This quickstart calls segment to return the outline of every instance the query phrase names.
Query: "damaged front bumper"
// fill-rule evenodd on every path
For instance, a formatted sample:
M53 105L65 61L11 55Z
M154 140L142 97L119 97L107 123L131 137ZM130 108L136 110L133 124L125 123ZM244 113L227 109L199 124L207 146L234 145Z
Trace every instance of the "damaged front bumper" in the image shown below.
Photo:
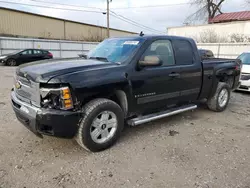
M81 113L79 112L68 111L49 109L45 109L36 107L20 100L16 95L14 91L12 91L11 94L12 106L17 118L21 123L35 134L40 137L42 137L42 135L46 135L65 138L73 138L76 133L78 128L78 124L81 118Z

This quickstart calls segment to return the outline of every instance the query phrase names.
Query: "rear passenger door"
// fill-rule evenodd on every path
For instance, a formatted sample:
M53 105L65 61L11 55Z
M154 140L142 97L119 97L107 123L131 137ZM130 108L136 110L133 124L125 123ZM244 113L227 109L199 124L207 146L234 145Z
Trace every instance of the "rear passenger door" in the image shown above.
M180 77L180 83L179 87L180 93L180 101L186 102L189 101L194 101L198 98L202 83L202 69L200 59L195 58L199 55L194 53L197 51L198 54L195 44L193 44L188 40L177 39L172 42L175 53L175 57L176 65L178 65L180 69L179 71Z

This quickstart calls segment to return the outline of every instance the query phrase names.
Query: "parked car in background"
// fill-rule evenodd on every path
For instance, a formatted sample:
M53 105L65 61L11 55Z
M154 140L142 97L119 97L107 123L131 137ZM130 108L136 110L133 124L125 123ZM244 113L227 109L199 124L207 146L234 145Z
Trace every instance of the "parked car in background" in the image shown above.
M200 56L202 60L213 58L215 58L213 52L210 50L202 49L197 50L199 51Z
M238 89L238 90L249 91L250 91L250 52L248 53L244 53L240 55L237 59L240 59L242 62L242 68L240 81L241 83L239 88Z
M4 54L0 56L0 63L2 63L5 65L12 66L16 66L21 64L30 62L35 61L47 59L49 59L53 58L53 55L49 51L40 49L27 49L25 50L19 51L12 53L8 54Z

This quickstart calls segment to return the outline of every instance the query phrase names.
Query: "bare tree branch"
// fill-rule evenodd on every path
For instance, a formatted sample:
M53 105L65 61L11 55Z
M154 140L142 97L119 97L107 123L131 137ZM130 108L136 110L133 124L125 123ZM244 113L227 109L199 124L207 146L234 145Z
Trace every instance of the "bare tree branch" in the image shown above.
M217 11L221 13L222 13L220 9L221 5L225 0L221 0L217 5L214 3L212 4L216 6L215 7L213 10L212 18L215 17L215 16L217 12Z
M209 20L215 17L216 15L221 14L222 14L221 7L225 0L190 0L192 6L194 6L198 7L198 10L194 13L187 17L184 23L187 24L191 24L192 22L204 20L204 21L209 22ZM248 0L246 1L250 1L250 0Z

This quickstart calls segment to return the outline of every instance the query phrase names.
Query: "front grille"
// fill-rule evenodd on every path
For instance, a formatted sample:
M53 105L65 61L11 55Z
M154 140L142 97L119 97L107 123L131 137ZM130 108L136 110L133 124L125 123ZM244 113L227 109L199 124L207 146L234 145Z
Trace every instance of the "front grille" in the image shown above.
M31 94L23 89L17 89L16 92L17 94L28 99L31 99Z
M241 76L241 80L250 80L250 74L242 74Z
M39 87L39 83L34 82L25 78L26 77L21 77L16 75L14 80L15 84L14 90L16 94L17 98L18 98L23 101L34 105L38 107L40 107L40 96Z

